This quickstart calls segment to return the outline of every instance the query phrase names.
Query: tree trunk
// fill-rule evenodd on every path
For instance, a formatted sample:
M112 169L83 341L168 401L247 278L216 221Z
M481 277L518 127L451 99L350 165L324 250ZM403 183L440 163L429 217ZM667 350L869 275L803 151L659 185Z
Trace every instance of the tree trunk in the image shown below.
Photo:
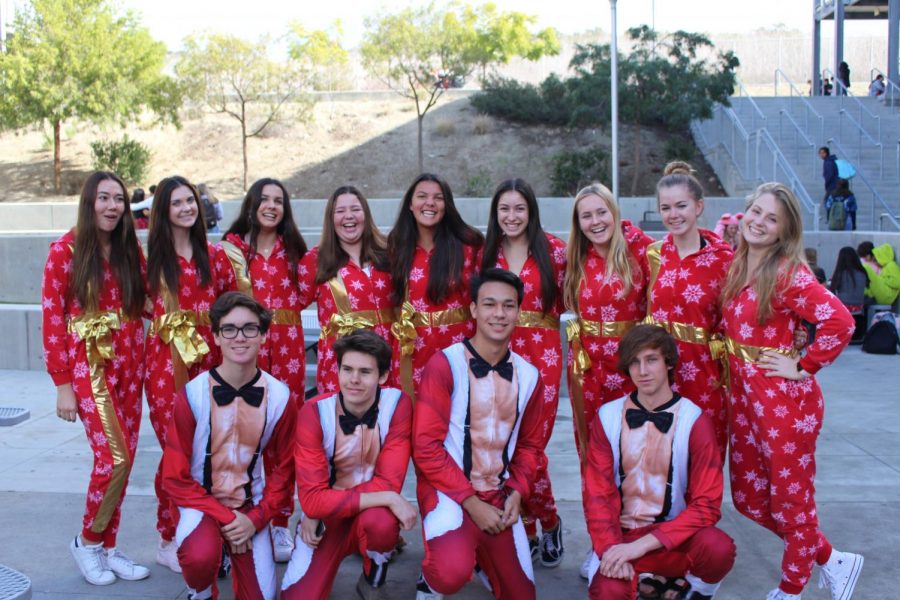
M424 173L423 148L423 126L424 114L417 115L417 123L418 129L417 133L418 149L418 170L419 174Z
M641 131L641 125L635 124L634 143L633 147L634 151L633 162L632 166L633 170L632 182L630 196L637 196L637 188L640 175L640 168L641 164L640 157L641 141L640 137Z
M54 161L53 165L54 173L54 189L56 193L61 193L62 189L61 184L61 119L56 119L53 124L54 132Z
M241 114L242 144L243 168L243 189L245 192L248 188L248 163L247 144L246 115L245 106L242 102L241 107Z

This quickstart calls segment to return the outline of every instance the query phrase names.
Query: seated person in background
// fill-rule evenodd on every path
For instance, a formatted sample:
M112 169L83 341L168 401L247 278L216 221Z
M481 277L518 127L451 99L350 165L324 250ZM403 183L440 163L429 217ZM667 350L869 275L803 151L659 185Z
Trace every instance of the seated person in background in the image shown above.
M384 598L387 568L401 528L409 529L416 523L416 508L400 495L409 463L412 410L410 398L398 389L381 387L389 377L392 350L382 337L370 330L359 329L334 342L340 392L321 395L307 402L299 413L296 432L295 461L298 493L303 514L297 539L282 585L282 600L327 599L342 559L357 550L363 559L363 572L357 583L357 591L361 598Z
M855 250L848 245L840 249L829 288L843 303L852 312L859 312L863 310L865 289L869 284L868 275L861 262Z
M893 304L900 292L900 268L895 261L893 247L889 244L883 244L877 247L870 241L866 241L859 244L857 252L868 275L869 284L865 291L866 303L889 305Z
M711 600L735 561L735 545L730 537L714 525L719 521L723 490L722 464L711 419L693 402L670 389L677 364L677 346L670 334L656 325L638 325L627 333L619 345L619 369L636 384L636 392L601 407L594 423L584 471L583 501L593 553L589 571L591 600L633 600L637 597L638 573L650 572L670 578L664 582L649 578L639 582L643 592L668 600L685 597L691 600Z
M234 596L239 599L276 598L275 566L268 524L275 512L291 498L290 475L293 468L293 436L296 417L287 386L257 368L256 359L273 316L258 301L241 292L226 292L216 300L209 312L214 339L222 354L221 365L192 379L175 400L173 417L167 433L163 462L163 485L177 507L180 515L175 537L178 560L192 600L217 598L216 577L222 557L223 543L227 546L233 571ZM263 482L263 462L275 465Z
M414 417L413 434L413 455L418 470L417 493L422 517L425 555L417 588L417 600L434 599L457 592L470 580L477 561L495 598L534 599L536 595L530 550L520 514L521 500L529 495L549 433L545 435L542 414L543 386L537 368L510 350L509 342L518 319L525 286L517 276L500 268L489 268L472 278L470 310L476 324L476 335L434 354L425 366Z
M886 87L884 80L884 75L878 74L875 79L871 82L869 87L868 92L869 97L877 97L881 96L885 93Z
M817 265L817 250L813 248L805 248L804 252L806 260L809 266L819 283L824 284L826 281L826 275L824 269Z

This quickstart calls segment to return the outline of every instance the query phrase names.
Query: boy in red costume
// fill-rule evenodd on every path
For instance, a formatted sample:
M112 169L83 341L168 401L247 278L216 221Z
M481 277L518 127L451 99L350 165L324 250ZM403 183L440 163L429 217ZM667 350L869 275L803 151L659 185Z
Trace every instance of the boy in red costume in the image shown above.
M583 502L594 554L589 569L589 594L591 599L631 600L637 597L638 573L650 572L672 578L663 583L653 579L641 581L641 587L655 587L657 596L667 598L666 592L684 594L690 600L708 600L714 597L722 580L734 565L735 547L731 538L717 527L723 491L722 464L711 419L696 404L671 390L677 359L677 346L671 335L657 325L639 325L624 335L619 347L619 369L634 382L637 391L600 407L592 427L585 467Z
M287 386L258 368L256 361L273 316L257 301L242 292L227 292L218 298L209 312L215 343L221 348L223 364L192 379L177 396L163 456L163 485L181 514L175 536L178 558L191 599L198 600L217 597L216 577L225 543L232 559L234 596L242 600L274 600L276 593L275 564L268 524L279 508L290 503L290 477L293 467L293 436L296 416ZM269 474L263 482L263 464L270 463Z
M401 529L410 529L416 522L415 508L399 494L409 465L412 410L410 398L398 389L381 387L389 378L392 354L391 348L383 338L371 330L359 329L334 342L340 391L318 396L305 404L298 417L295 452L296 480L303 515L294 550L282 583L282 600L327 599L341 561L355 550L363 557L363 572L357 584L357 593L365 599L384 598L387 567Z
M476 333L472 338L450 346L435 354L426 365L419 391L413 429L413 455L418 472L417 491L425 541L425 557L417 590L417 600L433 599L458 592L469 579L477 562L495 596L525 600L536 598L528 540L519 514L522 500L529 496L544 446L542 411L543 387L537 369L509 349L509 340L515 328L524 291L522 280L508 271L491 267L472 279L470 311L476 322Z

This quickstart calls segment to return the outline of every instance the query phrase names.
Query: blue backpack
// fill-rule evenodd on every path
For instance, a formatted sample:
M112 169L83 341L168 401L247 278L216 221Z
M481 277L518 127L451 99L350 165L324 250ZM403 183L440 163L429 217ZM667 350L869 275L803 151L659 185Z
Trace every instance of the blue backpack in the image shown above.
M837 169L838 173L838 177L842 179L849 180L853 178L857 173L855 167L849 161L842 159L837 159L835 162Z

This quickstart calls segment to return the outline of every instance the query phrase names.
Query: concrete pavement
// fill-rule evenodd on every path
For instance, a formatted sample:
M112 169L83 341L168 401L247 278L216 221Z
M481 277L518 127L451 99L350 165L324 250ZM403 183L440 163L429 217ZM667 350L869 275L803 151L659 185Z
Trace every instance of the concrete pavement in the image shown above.
M30 420L0 432L0 562L31 577L34 599L186 598L186 591L180 576L154 564L156 542L153 476L161 454L145 411L138 454L128 488L118 545L131 557L151 567L152 577L142 582L120 581L108 587L94 587L83 581L68 551L68 544L79 528L92 457L80 425L64 423L55 417L55 391L48 375L35 371L0 371L0 406L23 406L31 410ZM826 396L826 417L817 452L817 495L822 528L837 548L864 553L865 567L854 598L860 600L896 598L900 595L891 591L900 576L900 566L894 561L900 523L900 419L900 356L868 356L853 346L818 376ZM577 571L589 545L581 506L578 468L572 435L571 412L564 399L548 451L551 477L564 524L567 555L559 569L535 568L538 598L586 598L586 586ZM717 597L726 600L761 600L778 581L781 545L776 537L737 513L726 496L721 526L737 541L738 561ZM412 598L422 552L421 533L418 528L406 534L408 548L393 564L388 576L392 598ZM351 557L342 564L331 598L353 598L361 561ZM477 582L469 584L456 598L483 599L491 597ZM815 574L803 600L830 598L825 590L817 590ZM414 499L414 482L410 472L403 494ZM222 599L231 598L230 580L225 582Z

